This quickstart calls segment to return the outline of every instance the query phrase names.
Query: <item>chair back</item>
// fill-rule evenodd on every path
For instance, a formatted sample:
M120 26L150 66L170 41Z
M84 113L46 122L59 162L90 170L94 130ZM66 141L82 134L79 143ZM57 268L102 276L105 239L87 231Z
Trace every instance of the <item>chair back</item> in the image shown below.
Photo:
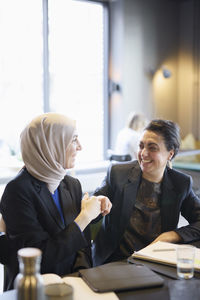
M11 255L11 249L9 239L8 240L7 235L3 234L4 235L0 235L0 263L4 265L8 263L10 255Z
M111 154L109 158L110 161L116 161L120 162L131 161L132 159L131 155L127 154L125 155Z

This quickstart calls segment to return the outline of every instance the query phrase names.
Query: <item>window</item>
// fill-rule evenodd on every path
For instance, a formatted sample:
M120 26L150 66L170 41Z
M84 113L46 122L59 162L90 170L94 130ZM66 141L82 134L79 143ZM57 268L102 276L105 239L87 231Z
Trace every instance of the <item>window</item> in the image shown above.
M104 95L103 90L104 59L103 42L104 26L103 17L103 8L102 4L81 1L49 0L49 61L50 81L51 85L50 90L50 109L54 111L63 112L73 116L77 121L78 131L83 150L77 158L84 161L99 160L103 158L103 99Z
M42 67L42 5L41 1L22 0L0 0L0 39L1 43L0 52L0 108L1 112L0 117L0 156L3 161L5 156L9 156L9 153L13 154L19 151L18 143L19 139L19 134L25 125L33 116L43 112L42 76L43 72Z
M78 156L78 160L84 162L103 160L105 123L106 118L104 102L106 75L105 60L106 56L104 39L106 30L104 5L98 2L67 0L19 0L1 0L0 5L0 38L1 42L0 53L0 85L1 101L0 136L0 149L4 149L3 144L8 145L13 155L19 151L18 143L21 130L34 116L46 111L61 112L77 120L78 133L83 149Z

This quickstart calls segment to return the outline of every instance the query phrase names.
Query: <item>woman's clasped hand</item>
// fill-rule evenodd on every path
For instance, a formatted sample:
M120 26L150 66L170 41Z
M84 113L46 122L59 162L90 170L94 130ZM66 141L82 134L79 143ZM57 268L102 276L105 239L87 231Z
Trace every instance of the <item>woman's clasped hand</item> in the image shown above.
M80 213L75 220L75 221L83 231L87 225L94 219L99 216L100 213L104 216L108 214L110 212L112 205L110 201L107 197L103 196L95 196L89 197L89 193L85 193L81 203L81 211Z

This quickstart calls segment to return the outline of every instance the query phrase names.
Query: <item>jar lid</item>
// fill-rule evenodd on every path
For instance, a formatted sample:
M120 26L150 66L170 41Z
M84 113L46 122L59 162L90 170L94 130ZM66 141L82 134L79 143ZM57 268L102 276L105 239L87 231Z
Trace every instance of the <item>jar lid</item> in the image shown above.
M71 296L73 295L73 288L72 286L65 283L56 283L54 284L50 284L45 286L45 293L51 300L51 296L65 297L65 299L69 299L65 296ZM71 299L73 298L68 298Z
M25 247L27 248L23 248L19 250L18 251L18 255L22 257L36 257L41 255L42 253L43 252L39 249L37 248Z

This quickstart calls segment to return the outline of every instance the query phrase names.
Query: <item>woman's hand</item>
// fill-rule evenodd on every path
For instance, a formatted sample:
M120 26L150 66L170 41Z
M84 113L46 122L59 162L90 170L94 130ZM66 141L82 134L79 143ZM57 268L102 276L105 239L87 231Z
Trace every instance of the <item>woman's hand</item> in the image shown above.
M6 227L5 223L1 214L0 215L0 232L5 232L6 234Z
M90 197L89 196L87 192L82 199L81 208L81 212L85 214L88 218L89 222L90 222L98 216L101 212L101 202L99 198L94 196Z
M90 197L89 197L88 193L86 193L83 198L81 204L81 211L80 213L75 220L75 221L79 226L82 231L84 230L87 225L101 213L101 200L97 199L99 198L94 196Z
M170 232L165 232L159 235L152 243L154 243L158 241L169 242L174 243L178 243L182 241L182 239L179 234L174 231L168 231Z
M81 211L80 213L74 221L78 224L82 231L84 230L87 225L101 213L103 217L104 216L107 215L110 211L112 207L112 204L109 199L105 196L95 196L89 197L89 193L85 193L85 194L82 200L81 207Z
M98 198L98 199L101 203L101 212L102 216L104 216L110 213L111 207L112 209L112 204L108 197L104 196L100 196L102 195L96 197Z

